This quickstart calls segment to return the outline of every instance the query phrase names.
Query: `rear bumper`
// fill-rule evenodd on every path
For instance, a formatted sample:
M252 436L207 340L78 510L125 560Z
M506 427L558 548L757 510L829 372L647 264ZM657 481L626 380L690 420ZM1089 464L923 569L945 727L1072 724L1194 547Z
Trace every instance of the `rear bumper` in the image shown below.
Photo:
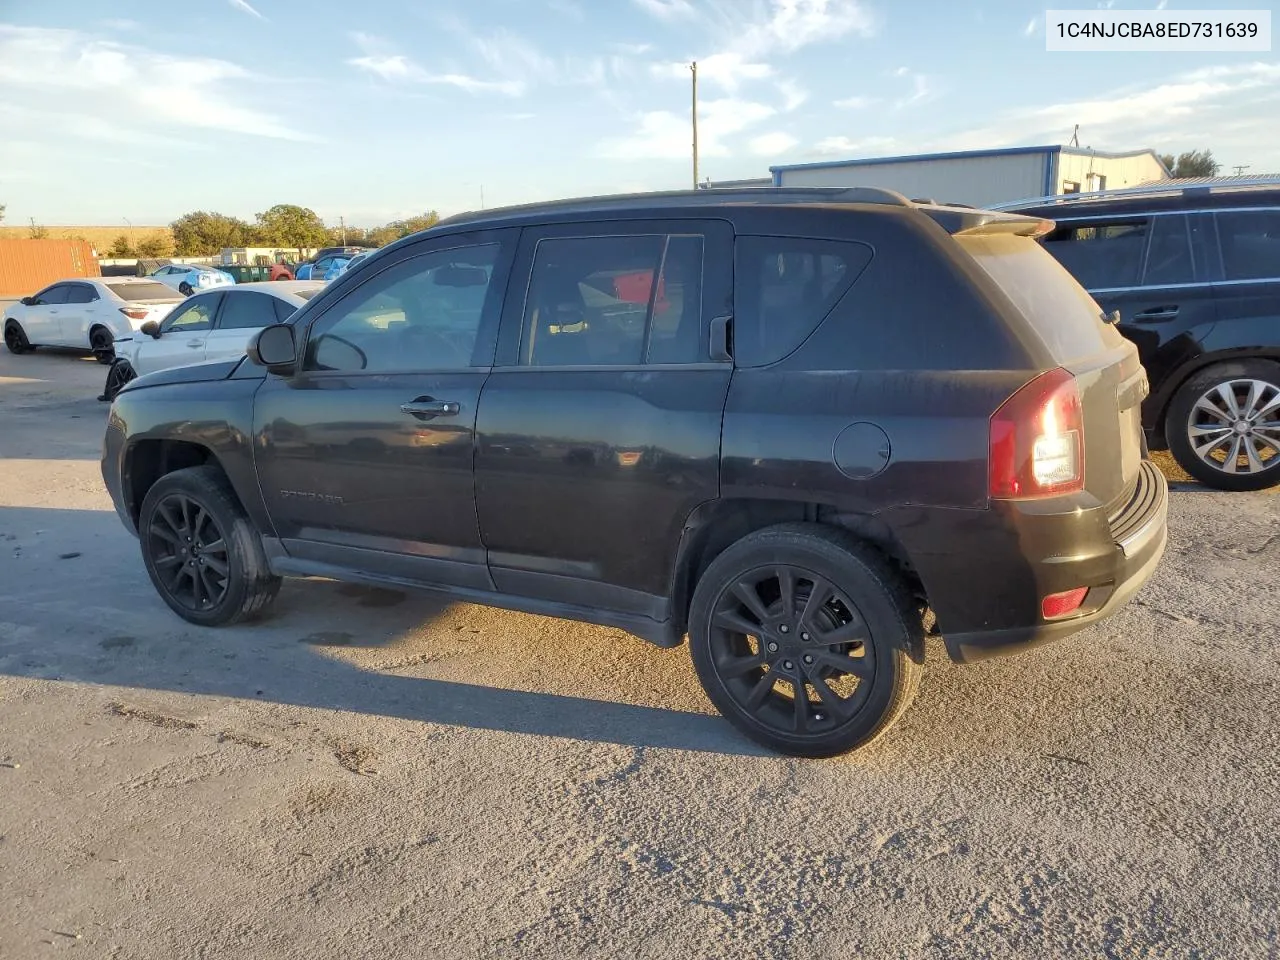
M1035 505L1001 504L997 508L1025 556L1011 578L1023 586L1018 597L1005 596L1005 608L991 611L986 624L953 632L947 629L945 604L938 612L948 653L958 663L1015 653L1071 635L1102 620L1124 605L1153 575L1167 544L1168 487L1164 478L1150 462L1144 460L1139 484L1127 508L1112 519L1076 509L1066 514L1039 511ZM1087 586L1088 592L1078 612L1066 619L1047 621L1040 616L1040 601L1045 595Z

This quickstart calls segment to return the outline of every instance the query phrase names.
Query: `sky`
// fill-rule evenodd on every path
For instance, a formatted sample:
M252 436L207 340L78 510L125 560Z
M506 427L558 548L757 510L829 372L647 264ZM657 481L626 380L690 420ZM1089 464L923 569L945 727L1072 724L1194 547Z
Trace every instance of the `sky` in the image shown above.
M299 0L57 0L0 0L0 197L9 224L160 224L191 210L212 210L249 219L277 202L307 205L328 221L370 226L435 208L442 213L577 195L690 186L690 60L699 61L700 174L715 180L768 175L770 164L1068 142L1077 123L1080 145L1111 151L1149 148L1172 153L1208 147L1225 166L1248 165L1250 173L1280 173L1280 58L1274 53L1046 53L1043 4L1017 0ZM1053 8L1218 9L1271 6L1270 0L1058 1Z

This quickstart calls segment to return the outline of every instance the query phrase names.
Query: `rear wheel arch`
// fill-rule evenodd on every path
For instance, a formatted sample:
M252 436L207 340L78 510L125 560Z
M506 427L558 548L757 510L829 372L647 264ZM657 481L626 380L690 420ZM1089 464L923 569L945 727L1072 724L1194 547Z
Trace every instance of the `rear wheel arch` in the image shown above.
M832 505L824 503L746 498L724 498L701 504L687 519L678 545L671 591L671 612L683 634L697 582L712 562L733 544L758 531L786 524L809 524L816 530L836 530L862 541L879 552L901 572L913 591L923 602L924 590L905 549L888 524L870 515L840 510Z
M1161 443L1167 445L1166 426L1171 406L1180 389L1192 378L1211 366L1227 363L1259 360L1280 363L1280 347L1242 350L1230 350L1203 354L1185 363L1164 379L1155 395L1158 401L1150 420L1154 433Z

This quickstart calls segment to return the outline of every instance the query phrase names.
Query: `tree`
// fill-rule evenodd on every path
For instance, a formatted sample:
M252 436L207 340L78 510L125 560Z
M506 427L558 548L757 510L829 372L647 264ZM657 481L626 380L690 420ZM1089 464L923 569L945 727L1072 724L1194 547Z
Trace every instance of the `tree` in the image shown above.
M173 233L175 252L180 256L198 256L218 253L225 247L242 247L247 245L253 230L249 224L237 218L214 212L196 211L182 215L170 225Z
M108 251L108 258L121 259L133 257L136 255L130 242L126 235L120 233L114 240Z
M37 225L33 223L29 230L30 239L41 240L49 238L49 232L47 228L41 225Z
M6 205L0 203L0 222L3 222L4 216L5 215Z
M329 233L319 216L311 209L289 204L279 204L256 216L259 239L264 245L275 245L297 249L324 246L329 238Z
M1172 178L1209 177L1216 176L1222 166L1213 157L1211 150L1206 149L1202 151L1190 151L1184 152L1175 158L1172 154L1160 154L1160 159L1169 170Z
M366 233L366 242L381 247L395 240L426 229L436 224L440 218L437 212L433 210L419 215L401 220L394 221L381 227L370 230Z
M146 237L137 244L137 256L144 258L158 258L170 256L172 252L172 245L168 238L161 234L154 234Z

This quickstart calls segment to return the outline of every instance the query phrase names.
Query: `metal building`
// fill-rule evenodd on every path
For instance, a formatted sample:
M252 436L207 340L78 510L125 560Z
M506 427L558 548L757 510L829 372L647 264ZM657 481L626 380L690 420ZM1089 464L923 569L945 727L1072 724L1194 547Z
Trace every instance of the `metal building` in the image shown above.
M1081 148L1052 145L771 166L774 186L872 186L895 190L909 197L982 206L1033 197L1128 187L1168 178L1170 173L1152 150L1112 153Z

